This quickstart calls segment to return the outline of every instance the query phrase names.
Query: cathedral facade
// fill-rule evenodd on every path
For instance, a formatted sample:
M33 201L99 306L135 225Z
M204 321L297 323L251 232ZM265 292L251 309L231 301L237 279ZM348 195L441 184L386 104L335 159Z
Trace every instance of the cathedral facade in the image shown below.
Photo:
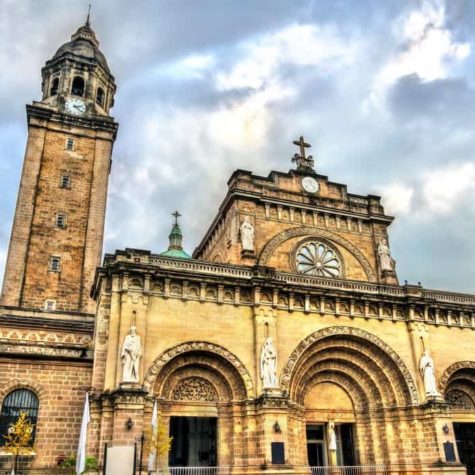
M116 86L94 32L87 21L43 68L43 98L27 106L28 140L3 285L0 313L1 434L23 409L35 424L35 444L25 463L33 467L54 467L77 449L85 392L90 396L91 416L88 433L88 453L104 463L104 447L139 445L151 422L154 405L168 434L173 438L169 453L158 456L154 467L221 467L234 474L305 473L324 467L368 467L375 473L414 474L444 473L475 474L475 296L400 285L389 244L389 227L393 219L385 213L378 196L351 194L346 187L318 174L303 137L297 140L292 170L260 176L244 170L235 170L228 182L228 192L214 219L191 257L183 250L177 212L168 250L159 254L127 247L101 258L108 179L118 125L110 115ZM0 461L6 468L11 461L3 450Z

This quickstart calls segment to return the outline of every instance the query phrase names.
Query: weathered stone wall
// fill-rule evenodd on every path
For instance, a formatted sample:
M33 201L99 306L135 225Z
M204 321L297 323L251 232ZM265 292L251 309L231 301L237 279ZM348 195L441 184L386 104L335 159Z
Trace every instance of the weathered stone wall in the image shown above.
M110 160L115 132L113 125L110 131L100 130L84 121L80 124L57 121L51 115L51 111L45 111L38 107L29 107L29 136L6 267L2 297L2 304L30 308L44 308L46 299L56 301L56 308L60 310L79 311L94 311L95 306L89 295L95 269L100 263L102 247L105 210ZM61 261L60 272L49 270L51 256L59 257ZM65 215L65 226L59 228L56 224L57 213ZM71 183L69 187L61 187L62 175L69 176ZM75 140L73 150L68 150L66 146L68 137Z
M59 458L64 458L76 453L79 439L79 434L84 405L84 391L74 390L79 386L89 386L92 369L91 362L85 363L64 362L14 358L2 356L0 360L0 405L9 393L16 389L24 388L32 390L39 399L39 410L35 444L35 456L32 463L36 466L56 466ZM11 468L8 461L4 460L5 468Z

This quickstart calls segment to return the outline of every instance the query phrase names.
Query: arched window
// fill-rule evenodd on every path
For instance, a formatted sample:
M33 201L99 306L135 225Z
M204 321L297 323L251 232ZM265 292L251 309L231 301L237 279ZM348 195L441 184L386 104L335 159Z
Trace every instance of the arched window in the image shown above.
M54 78L51 84L50 92L50 96L54 96L57 95L58 90L59 86L59 78L57 77L55 78Z
M10 392L4 399L1 412L0 423L0 445L5 445L5 439L2 435L7 435L10 425L16 422L21 412L27 412L29 420L34 426L31 444L33 444L35 437L38 414L39 402L38 398L34 392L26 389L20 389Z
M73 80L71 92L74 95L82 97L84 96L84 88L85 84L83 78L79 76L75 76Z
M99 106L103 108L104 106L104 99L105 95L104 90L100 87L97 88L96 97L96 102Z

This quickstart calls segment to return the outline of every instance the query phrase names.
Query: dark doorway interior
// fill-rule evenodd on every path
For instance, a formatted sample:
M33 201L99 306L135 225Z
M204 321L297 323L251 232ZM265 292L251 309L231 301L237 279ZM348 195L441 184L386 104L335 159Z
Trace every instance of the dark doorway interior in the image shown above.
M308 462L309 466L314 467L324 466L327 465L326 454L325 432L323 424L316 424L314 425L307 425L306 431L307 433L307 446Z
M216 418L172 416L170 420L170 434L173 438L172 445L169 457L169 467L206 466L217 466L217 456L216 452L217 442L216 438L217 420Z
M339 432L341 443L341 460L339 460L339 465L351 466L355 465L355 456L353 434L353 425L348 423L339 425Z
M453 424L460 461L466 466L468 475L475 475L475 423L453 423Z

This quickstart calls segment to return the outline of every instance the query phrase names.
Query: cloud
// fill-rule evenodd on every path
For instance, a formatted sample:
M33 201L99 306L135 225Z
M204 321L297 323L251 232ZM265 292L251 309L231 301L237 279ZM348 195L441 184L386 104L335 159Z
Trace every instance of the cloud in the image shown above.
M446 78L452 66L467 58L471 51L471 43L457 41L447 24L447 20L445 0L420 0L418 8L410 10L401 16L394 24L394 33L399 40L399 47L383 66L375 78L370 99L375 104L380 106L387 90L401 78L406 76L415 75L423 81L431 81Z
M458 208L462 209L461 204L464 203L464 207L468 206L475 211L475 165L472 161L468 163L451 164L441 169L432 170L426 174L423 181L422 190L425 206L429 212L439 214L446 214L454 212Z
M471 179L475 145L473 105L475 98L475 59L473 54L475 11L471 1L388 0L380 3L372 0L289 0L225 2L170 2L165 9L162 2L144 0L137 9L124 0L104 0L93 7L92 23L118 86L113 114L120 125L114 149L108 201L105 248L109 252L128 246L161 251L165 249L174 209L181 211L185 247L190 252L201 239L227 191L226 180L237 167L266 175L273 169L287 171L294 151L292 140L303 134L312 145L318 172L347 185L350 192L365 194L374 190L382 196L388 212L397 216L390 230L391 248L398 263L399 278L463 292L473 290L475 254L470 252L475 225ZM40 98L41 67L81 24L87 9L82 0L7 1L0 5L0 153L2 157L0 164L0 253L6 254L26 136L24 104Z
M307 66L318 67L323 71L330 69L334 70L352 62L357 46L356 42L342 37L340 32L331 27L320 27L309 24L300 24L287 27L271 34L265 35L257 40L248 41L239 46L242 58L227 71L217 74L217 88L225 91L235 89L260 89L270 82L275 82L282 80L280 76L284 65L289 64L303 67Z
M377 186L373 189L383 196L383 203L387 212L397 216L407 215L413 219L420 220L439 220L441 215L453 213L458 209L464 209L466 213L470 210L475 211L475 165L472 161L448 164L429 171L423 171L417 175L408 177L406 182L391 183L383 186Z
M376 191L383 196L383 204L387 213L393 216L405 215L411 212L412 202L414 194L414 190L411 186L399 183L392 183L383 187L375 187Z

